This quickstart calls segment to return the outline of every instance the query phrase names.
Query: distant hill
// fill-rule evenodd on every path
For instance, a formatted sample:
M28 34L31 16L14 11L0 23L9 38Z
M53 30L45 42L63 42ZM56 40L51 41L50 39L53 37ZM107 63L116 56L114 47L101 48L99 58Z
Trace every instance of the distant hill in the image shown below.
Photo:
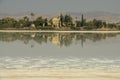
M107 12L101 11L94 11L90 12L83 13L73 12L66 12L62 14L69 14L73 17L76 18L74 17L78 17L78 20L81 16L81 14L84 14L84 16L87 20L87 21L95 19L93 18L97 19L102 20L112 23L120 22L120 14ZM0 12L0 18L7 17L8 16L13 17L17 19L24 17L22 16L26 16L30 17L30 13L28 12L24 13L21 13L13 15L7 14L1 14ZM36 14L35 18L39 16L47 17L50 18L55 17L59 15L59 13L55 13L57 14L50 14L46 15L40 14Z
M88 22L89 21L95 19L106 21L110 23L113 23L120 22L120 14L113 13L100 11L95 11L91 12L82 13L78 13L72 12L67 14L69 14L73 16L73 17L77 17L80 18L82 14L84 14L84 18L86 18Z
M0 13L0 18L11 16L10 14L2 13Z

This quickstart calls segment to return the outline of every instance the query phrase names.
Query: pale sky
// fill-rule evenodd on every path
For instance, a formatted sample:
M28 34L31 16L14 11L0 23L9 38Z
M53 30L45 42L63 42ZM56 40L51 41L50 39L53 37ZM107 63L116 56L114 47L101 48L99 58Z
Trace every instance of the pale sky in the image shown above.
M0 0L0 13L6 13L15 14L27 12L31 12L43 14L49 14L53 13L66 12L81 12L96 11L103 11L116 13L120 13L120 0Z

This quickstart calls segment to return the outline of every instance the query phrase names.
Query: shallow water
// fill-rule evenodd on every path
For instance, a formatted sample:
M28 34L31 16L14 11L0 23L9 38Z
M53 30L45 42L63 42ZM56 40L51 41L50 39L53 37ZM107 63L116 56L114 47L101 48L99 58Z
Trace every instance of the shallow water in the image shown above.
M38 71L42 69L62 69L62 70L66 69L71 70L69 69L88 70L99 70L112 71L116 71L120 69L120 34L118 33L0 33L0 70L6 70L10 71L12 70L16 71L21 70L38 70ZM25 78L21 80L28 80L28 78ZM5 79L1 77L2 80L4 80ZM33 79L30 80L35 80L35 78ZM40 79L41 78L36 78L36 79ZM19 80L19 78L16 79Z
M3 57L1 58L0 59L0 69L3 70L33 70L48 69L83 69L81 70L94 69L94 70L97 69L104 70L109 69L107 70L111 69L109 70L114 69L120 69L120 61L119 57L118 59L109 59L105 58L107 59L90 58L86 59L88 58L84 58L80 57L82 58L72 57L74 58L70 57L62 59L46 57L39 57L33 58L29 57L19 58L21 57L16 58L10 57Z

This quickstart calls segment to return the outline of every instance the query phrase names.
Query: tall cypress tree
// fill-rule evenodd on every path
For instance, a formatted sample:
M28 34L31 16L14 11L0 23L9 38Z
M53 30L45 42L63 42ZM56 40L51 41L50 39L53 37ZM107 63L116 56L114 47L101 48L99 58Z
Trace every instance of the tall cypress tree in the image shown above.
M64 18L61 12L60 17L60 26L63 26L63 18Z
M82 13L81 20L81 27L85 26L84 25L84 15Z

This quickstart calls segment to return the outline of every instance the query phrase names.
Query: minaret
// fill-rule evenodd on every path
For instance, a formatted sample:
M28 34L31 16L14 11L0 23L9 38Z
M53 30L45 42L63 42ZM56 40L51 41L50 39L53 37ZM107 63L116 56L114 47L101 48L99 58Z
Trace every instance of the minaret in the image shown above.
M84 17L82 13L81 20L81 27L85 26L84 25Z
M59 16L59 27L62 27L62 13L60 13Z

